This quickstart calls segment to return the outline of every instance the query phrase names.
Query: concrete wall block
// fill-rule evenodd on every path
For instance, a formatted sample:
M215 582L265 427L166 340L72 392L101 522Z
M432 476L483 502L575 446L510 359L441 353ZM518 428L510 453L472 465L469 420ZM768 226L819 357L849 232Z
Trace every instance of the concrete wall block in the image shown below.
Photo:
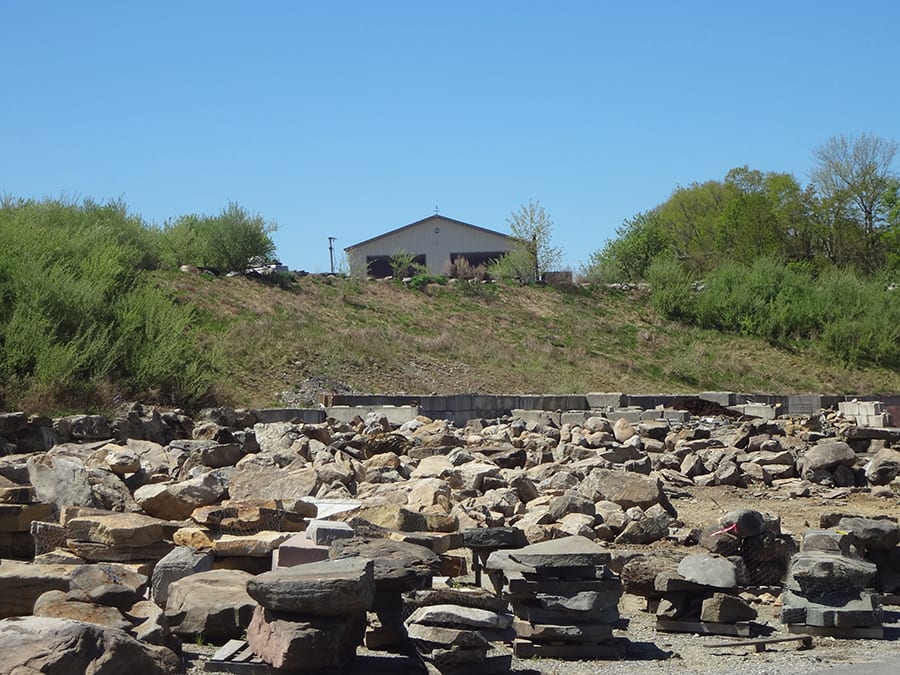
M798 416L803 415L813 415L818 413L822 407L822 396L814 394L807 395L788 395L785 406L785 414Z
M585 395L587 406L593 409L612 409L625 407L626 403L626 395L621 392L592 392Z
M265 409L255 410L254 412L259 423L267 424L278 422L298 422L312 424L316 424L324 422L326 418L326 411L318 408L269 408Z
M722 391L708 391L706 392L702 392L697 396L701 399L713 402L725 407L737 404L738 400L738 394L734 392Z

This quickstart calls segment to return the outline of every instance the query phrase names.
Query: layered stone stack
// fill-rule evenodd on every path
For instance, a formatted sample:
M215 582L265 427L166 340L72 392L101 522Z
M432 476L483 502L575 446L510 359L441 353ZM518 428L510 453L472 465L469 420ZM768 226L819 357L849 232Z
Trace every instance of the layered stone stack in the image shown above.
M574 536L530 545L520 549L496 551L489 556L486 566L489 571L502 573L502 593L511 603L515 619L514 654L520 658L539 657L580 659L615 658L619 653L612 637L612 628L619 618L618 602L622 594L621 580L607 568L611 558L610 552L587 538Z
M39 502L36 498L34 488L30 485L18 485L0 475L0 557L28 558L34 554L34 541L30 533L31 523L35 521L44 521L49 517L53 509L51 504Z
M251 578L247 583L247 592L258 603L247 631L247 643L254 653L267 663L278 669L296 671L342 668L355 656L357 647L362 644L366 621L366 612L371 608L375 595L374 563L368 559L353 557L344 559L323 561L270 571Z
M354 538L334 540L328 556L333 560L361 558L374 560L374 598L366 618L365 635L366 648L400 652L410 651L410 646L403 622L403 594L412 591L431 588L433 576L439 573L441 559L430 550L420 545L384 539Z
M510 643L515 637L508 602L479 589L457 589L439 588L412 592L404 594L404 605L407 616L404 622L408 635L427 670L431 673L439 673L443 675L471 673L475 675L509 672L513 654L501 643Z
M189 547L194 550L211 551L222 566L258 573L272 569L272 552L295 534L306 529L309 518L314 518L317 511L314 505L303 500L281 499L228 500L219 505L199 507L191 513L191 526L181 528L174 532L173 540L176 545Z
M781 619L791 631L845 637L883 637L882 612L876 596L866 588L877 573L876 565L857 557L856 538L848 532L840 529L806 531L801 551L792 558L785 590L782 595Z
M739 558L730 559L716 554L700 553L684 557L678 564L675 571L665 570L657 575L655 581L655 591L661 595L657 608L657 629L667 631L739 635L748 636L751 630L748 622L756 618L757 611L737 594L737 588L743 572Z

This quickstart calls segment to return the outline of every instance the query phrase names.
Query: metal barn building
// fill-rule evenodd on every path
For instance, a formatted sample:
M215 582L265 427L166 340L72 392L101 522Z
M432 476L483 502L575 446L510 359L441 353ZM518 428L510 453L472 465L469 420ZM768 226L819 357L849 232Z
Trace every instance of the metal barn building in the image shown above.
M386 277L391 275L391 257L398 253L414 255L414 262L425 265L429 274L436 275L446 273L453 261L460 257L464 258L474 267L500 257L512 249L517 240L508 235L436 214L345 248L352 276L363 276Z

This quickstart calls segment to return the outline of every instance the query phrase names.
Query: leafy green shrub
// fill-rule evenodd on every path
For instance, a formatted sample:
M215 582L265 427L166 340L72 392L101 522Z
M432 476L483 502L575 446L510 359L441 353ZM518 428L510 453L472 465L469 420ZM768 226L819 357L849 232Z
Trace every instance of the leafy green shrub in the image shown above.
M443 276L436 276L425 273L420 273L412 277L409 282L409 286L417 290L422 291L430 284L447 285L447 278Z
M177 268L184 264L210 268L222 273L233 271L242 272L250 267L254 259L269 261L275 253L275 245L270 235L278 228L275 224L267 221L258 214L252 214L238 204L232 202L216 216L187 215L165 225L159 234L160 255L166 267Z
M667 318L686 321L693 321L695 317L696 303L692 280L686 269L674 258L670 256L661 256L654 259L647 271L647 278L651 286L651 302L656 309Z
M114 385L131 395L150 394L187 402L198 398L209 385L210 357L195 346L189 310L147 286L145 270L157 265L158 237L119 202L101 205L88 200L79 205L55 200L4 200L0 205L0 333L0 385L4 398L27 397L61 404L82 404Z

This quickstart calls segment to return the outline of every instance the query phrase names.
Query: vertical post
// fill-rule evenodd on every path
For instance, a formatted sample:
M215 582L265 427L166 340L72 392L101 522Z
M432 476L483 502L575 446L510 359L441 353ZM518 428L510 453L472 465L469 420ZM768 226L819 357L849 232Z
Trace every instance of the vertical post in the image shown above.
M333 244L336 239L335 237L329 236L328 238L329 244L330 270L331 274L334 274L334 263L333 248Z

